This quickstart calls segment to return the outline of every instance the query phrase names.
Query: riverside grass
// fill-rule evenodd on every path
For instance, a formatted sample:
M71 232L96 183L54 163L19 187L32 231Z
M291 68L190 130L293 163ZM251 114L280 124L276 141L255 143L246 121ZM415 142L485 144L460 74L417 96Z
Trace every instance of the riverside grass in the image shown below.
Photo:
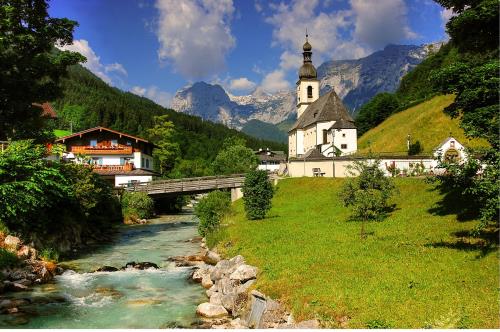
M370 150L375 153L386 152L405 154L407 153L407 136L409 133L413 144L418 140L423 146L423 154L429 154L446 138L450 136L454 137L467 147L472 148L488 147L486 140L480 139L472 139L466 138L463 129L459 127L459 118L452 119L443 112L444 108L452 103L454 99L454 95L441 95L400 112L392 115L376 127L371 129L361 136L358 141L358 153L368 153Z
M498 283L499 279L498 248L495 244L489 253L481 257L481 251L473 249L476 241L467 237L466 232L477 224L477 220L459 221L456 215L440 208L443 197L432 184L416 178L395 179L399 193L393 200L397 207L385 221L368 223L366 240L359 238L360 222L347 221L350 211L342 206L338 194L344 180L323 178L295 178L280 180L268 217L260 221L246 220L241 199L234 204L232 214L223 222L227 225L214 235L221 252L229 257L241 253L251 265L259 266L260 272L256 287L271 297L282 300L292 311L297 320L317 318L327 327L339 327L336 322L341 317L349 317L348 328L364 328L376 325L397 328L422 328L426 327L445 328L457 327L472 328L499 328ZM469 242L468 250L454 248L455 244Z

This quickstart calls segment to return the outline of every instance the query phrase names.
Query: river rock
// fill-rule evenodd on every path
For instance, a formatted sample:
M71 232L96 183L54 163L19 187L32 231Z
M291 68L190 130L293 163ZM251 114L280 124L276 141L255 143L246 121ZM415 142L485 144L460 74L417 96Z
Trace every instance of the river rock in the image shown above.
M227 316L228 314L227 310L221 305L214 304L206 302L199 305L198 306L196 312L199 315L203 317L210 318L219 318Z
M29 286L32 285L32 281L27 279L22 279L14 281L14 283L20 284L25 286Z
M118 271L118 268L117 268L110 266L105 266L107 265L103 266L95 270L94 272L114 272Z
M222 260L217 263L212 271L211 276L211 278L214 282L230 275L236 270L239 265L240 261L240 259L235 259L231 260Z
M210 297L210 303L220 305L222 305L222 299L223 295L221 293L215 292L217 293L213 293Z
M159 268L157 264L149 262L137 262L139 263L133 262L129 262L121 269L134 268L132 269L144 270L150 268L158 269Z
M253 280L249 280L239 286L238 286L236 291L238 294L245 293L246 293L251 286L255 283L255 279L251 279Z
M8 249L12 251L17 251L19 247L21 244L21 240L17 237L9 235L4 239L4 244L7 248Z
M210 278L210 269L208 268L199 268L194 271L192 275L192 279L196 282L201 282L204 276L206 276Z
M318 320L314 319L313 320L309 320L300 322L295 325L295 328L298 329L318 329L320 328L320 324Z
M222 278L216 282L217 290L219 292L225 295L225 294L229 294L236 293L236 288L240 285L239 281L235 280L232 280L228 278Z
M213 251L210 251L210 250L203 256L203 260L205 263L214 265L218 263L221 259L220 255Z
M204 287L206 289L210 289L213 285L213 284L212 280L211 280L209 275L204 275L201 282L203 288Z
M18 258L23 259L36 259L36 250L26 245L24 245L20 247L16 254Z
M257 276L257 268L249 265L244 264L239 266L238 266L234 272L230 274L230 279L234 280L238 280L243 283L248 280L255 279Z
M4 282L5 288L5 290L10 291L25 291L29 289L28 287L22 284L16 282L12 282L6 281L8 282Z
M224 308L230 312L232 312L234 309L235 303L237 296L236 294L226 294L221 297L221 302Z

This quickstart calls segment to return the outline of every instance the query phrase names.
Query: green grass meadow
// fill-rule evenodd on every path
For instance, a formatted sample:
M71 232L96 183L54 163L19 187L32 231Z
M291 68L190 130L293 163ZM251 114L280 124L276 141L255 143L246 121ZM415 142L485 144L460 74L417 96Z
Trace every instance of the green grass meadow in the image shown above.
M227 256L243 254L249 264L256 265L261 270L255 287L272 297L282 300L292 311L297 320L319 318L324 327L340 327L339 322L348 320L342 327L361 328L377 326L397 328L499 328L499 257L497 244L469 237L467 232L477 224L477 220L459 221L456 213L457 207L443 206L443 196L430 184L421 179L395 179L399 192L393 200L396 208L385 221L369 223L367 230L369 236L364 240L360 240L360 222L348 221L349 211L341 205L338 194L344 179L312 178L293 178L279 181L273 203L273 207L266 219L259 221L245 220L242 199L233 205L233 214L224 220L225 226L208 241L219 240L218 247Z

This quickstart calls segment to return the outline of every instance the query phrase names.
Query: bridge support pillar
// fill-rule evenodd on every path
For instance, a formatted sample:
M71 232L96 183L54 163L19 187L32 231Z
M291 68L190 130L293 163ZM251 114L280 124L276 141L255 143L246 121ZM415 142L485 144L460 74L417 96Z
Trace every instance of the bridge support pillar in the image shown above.
M242 189L240 188L231 188L231 201L233 202L243 197Z

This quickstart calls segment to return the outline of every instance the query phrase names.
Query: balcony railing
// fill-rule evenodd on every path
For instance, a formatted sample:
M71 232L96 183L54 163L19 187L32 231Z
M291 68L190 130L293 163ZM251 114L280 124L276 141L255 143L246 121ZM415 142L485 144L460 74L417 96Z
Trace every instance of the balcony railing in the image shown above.
M118 146L71 146L70 150L72 153L77 154L107 155L112 154L112 155L131 154L133 153L133 146L124 146L120 145Z
M126 172L131 171L134 169L134 165L132 163L128 163L124 165L106 165L88 164L85 166L91 167L93 171L98 171L96 172L103 171L124 171Z

